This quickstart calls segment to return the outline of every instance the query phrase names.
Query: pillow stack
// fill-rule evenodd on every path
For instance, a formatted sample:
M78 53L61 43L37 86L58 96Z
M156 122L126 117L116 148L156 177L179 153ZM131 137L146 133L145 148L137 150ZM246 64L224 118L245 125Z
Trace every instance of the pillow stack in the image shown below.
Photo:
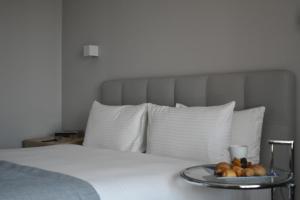
M233 111L235 106L235 101L224 105L204 107L189 107L179 104L173 107L155 105L150 103L138 105L110 106L104 105L95 101L92 106L87 125L85 137L83 145L96 148L102 148L122 151L141 152L146 152L152 154L177 158L200 161L203 163L214 163L229 160L228 146L232 144L240 144L248 146L248 159L254 162L259 162L260 143L262 124L265 107L260 107L242 111ZM147 143L143 142L147 139Z

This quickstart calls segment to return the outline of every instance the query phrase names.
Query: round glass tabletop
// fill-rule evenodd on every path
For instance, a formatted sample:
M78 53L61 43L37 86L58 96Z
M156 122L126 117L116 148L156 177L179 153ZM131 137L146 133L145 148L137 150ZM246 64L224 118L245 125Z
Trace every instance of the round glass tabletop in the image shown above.
M274 170L274 174L273 172L272 175L266 176L241 177L218 177L214 175L214 169L215 165L203 165L197 166L190 167L180 172L181 177L182 177L189 182L199 185L209 187L217 188L238 189L256 189L271 188L283 186L289 183L293 180L289 172L282 170Z

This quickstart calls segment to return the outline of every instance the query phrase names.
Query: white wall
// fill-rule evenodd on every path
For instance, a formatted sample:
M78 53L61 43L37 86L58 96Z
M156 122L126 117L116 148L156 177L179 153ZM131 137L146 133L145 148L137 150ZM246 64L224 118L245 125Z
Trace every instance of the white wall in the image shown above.
M292 0L248 0L244 1L236 0L125 0L64 0L63 19L63 124L64 128L84 128L89 108L93 99L97 96L100 83L104 80L117 78L130 77L174 75L213 72L220 72L265 69L290 69L300 76L300 32L299 17L300 1ZM89 44L99 44L102 50L102 56L98 59L83 58L82 53L82 45Z
M297 95L299 100L300 88L300 27L299 23L300 9L300 0L294 0L158 0L63 0L63 127L67 129L84 128L92 101L98 96L100 83L104 80L117 78L191 74L196 74L210 72L221 72L268 69L287 69L292 71L296 74L298 81ZM102 49L102 56L98 59L83 58L81 54L82 45L89 44L99 44ZM298 117L300 112L300 106L298 105ZM298 147L297 158L300 153ZM300 139L297 132L297 141Z
M20 147L22 139L44 136L56 130L61 128L61 12L62 4L61 0L0 0L0 95L0 148L15 147Z

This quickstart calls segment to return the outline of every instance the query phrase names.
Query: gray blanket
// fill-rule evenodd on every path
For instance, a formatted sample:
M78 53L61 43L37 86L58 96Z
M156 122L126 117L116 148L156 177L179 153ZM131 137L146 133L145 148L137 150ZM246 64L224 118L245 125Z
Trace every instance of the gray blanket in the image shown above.
M16 164L5 161L0 161L0 199L3 200L100 200L99 196L93 187L88 183L84 181L74 177L62 174L31 167Z

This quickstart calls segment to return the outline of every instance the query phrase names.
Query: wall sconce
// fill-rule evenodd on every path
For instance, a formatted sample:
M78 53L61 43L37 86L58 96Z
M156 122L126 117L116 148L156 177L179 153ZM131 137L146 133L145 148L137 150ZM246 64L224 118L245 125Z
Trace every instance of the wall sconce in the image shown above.
M87 45L83 46L83 55L86 57L98 57L99 55L99 47L96 45Z

